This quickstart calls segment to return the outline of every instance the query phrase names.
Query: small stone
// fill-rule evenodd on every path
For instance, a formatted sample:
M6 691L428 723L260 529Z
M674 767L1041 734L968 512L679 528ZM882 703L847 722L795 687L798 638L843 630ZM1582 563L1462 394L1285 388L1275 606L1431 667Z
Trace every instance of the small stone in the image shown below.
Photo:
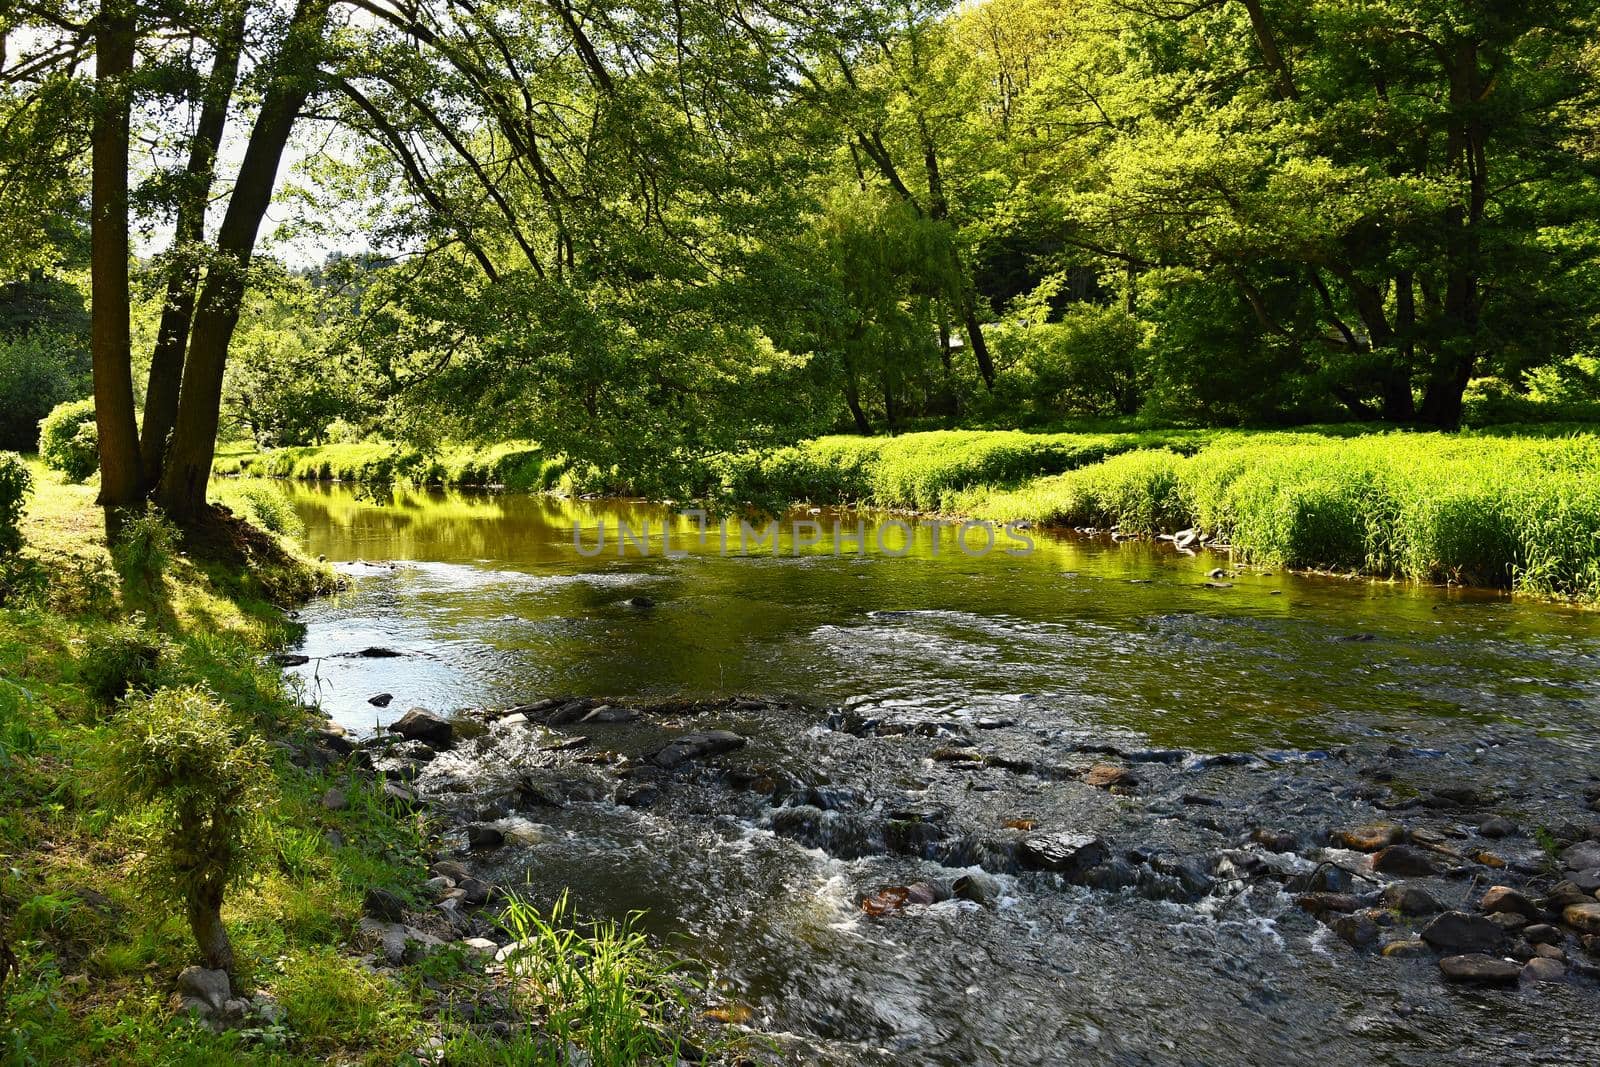
M1517 826L1513 821L1503 816L1491 816L1480 823L1478 831L1482 836L1490 838L1501 838L1513 835L1517 832Z
M1062 873L1071 877L1079 877L1104 860L1108 853L1105 843L1095 836L1062 832L1033 834L1023 839L1019 849L1019 858L1033 868Z
M226 970L208 969L197 966L188 966L181 971L177 979L178 994L186 1000L192 999L200 1001L212 1012L221 1011L231 996L231 986Z
M1543 923L1527 926L1522 932L1522 936L1532 944L1558 944L1562 939L1563 935L1555 926Z
M367 890L363 899L363 912L367 915L384 922L397 922L401 920L405 909L405 903L397 894L381 888L374 887Z
M1272 852L1283 853L1295 852L1298 848L1298 841L1295 835L1287 832L1263 828L1258 828L1252 832L1250 840Z
M300 654L280 653L267 657L273 665L281 667L293 667L305 665L310 661L308 656Z
M1534 945L1535 955L1541 958L1565 961L1567 957L1565 951L1558 946L1553 944L1540 943Z
M1504 886L1494 886L1486 891L1478 906L1482 911L1490 913L1513 913L1535 921L1543 916L1541 909L1522 893L1515 889Z
M478 937L464 938L460 943L471 950L492 956L499 950L496 943L488 938Z
M1303 910L1311 914L1322 917L1330 913L1353 913L1361 907L1360 902L1354 895L1326 892L1302 894L1296 898L1296 904Z
M494 827L477 824L471 824L466 829L466 836L469 848L478 851L489 850L501 847L505 841L505 835L501 830Z
M1110 763L1096 763L1085 772L1080 780L1085 784L1098 788L1108 789L1115 786L1134 787L1138 786L1138 779L1125 768Z
M474 877L462 880L457 886L458 890L462 892L465 903L473 905L484 905L488 900L493 888L490 884L480 879Z
M431 900L437 902L442 899L443 895L455 888L456 884L454 880L445 876L436 876L428 879L423 885L427 891Z
M1586 903L1578 903L1567 906L1562 913L1563 922L1581 934L1590 935L1600 934L1600 901L1592 900Z
M1583 892L1593 894L1600 890L1600 867L1583 871L1573 872L1569 880L1574 885Z
M1405 838L1405 830L1397 824L1384 822L1371 824L1350 829L1338 831L1331 835L1332 843L1339 847L1365 852L1376 852L1387 847L1402 842Z
M387 707L394 699L393 695L385 692L377 694L369 698L367 702L371 705L376 707L383 708Z
M446 859L435 862L430 869L431 873L436 876L440 876L450 879L453 883L458 883L472 876L468 868L458 861Z
M1364 948L1373 944L1377 941L1379 934L1378 926L1372 918L1365 914L1360 913L1340 916L1328 924L1337 936L1356 948Z
M1500 952L1505 945L1506 935L1504 931L1486 918L1459 911L1442 913L1422 930L1421 937L1436 949L1444 952L1479 953Z
M985 872L978 871L962 875L955 880L952 889L956 898L973 902L986 906L991 906L998 900L1001 893L1000 882Z
M1427 943L1419 939L1403 939L1389 942L1383 945L1381 952L1385 957L1396 958L1410 958L1431 955L1431 950Z
M1519 931L1529 924L1529 919L1525 916L1512 912L1493 912L1486 917L1497 926L1509 933Z
M1560 855L1562 866L1568 871L1584 871L1600 867L1600 842L1592 841L1582 841L1567 848Z
M1521 968L1515 963L1481 954L1467 954L1444 957L1439 964L1441 971L1447 980L1461 983L1491 985L1507 985L1516 983L1521 975Z
M1444 906L1425 890L1420 887L1404 883L1394 883L1384 888L1382 899L1386 906L1396 909L1404 916L1418 916L1435 914L1444 910Z
M331 811L342 811L349 807L348 797L343 790L337 787L331 787L326 791L321 800L322 807Z
M1587 903L1591 898L1571 881L1563 880L1554 886L1541 902L1546 910L1558 912L1573 904Z
M384 780L382 792L386 799L404 808L413 809L420 806L420 801L416 793L410 787L392 780Z
M1520 980L1526 984L1564 981L1568 975L1565 963L1555 959L1537 956L1522 966Z
M647 596L639 595L627 599L623 603L629 607L639 609L647 609L655 606L655 601Z
M1380 872L1405 877L1427 876L1438 873L1441 866L1429 851L1411 845L1395 844L1378 851L1373 858L1373 870Z
M389 726L389 730L408 740L418 741L434 749L448 749L453 742L454 732L453 724L421 708L413 708Z
M728 731L715 730L706 732L678 735L648 758L657 766L668 769L675 768L686 762L733 751L744 747L747 743L745 738Z

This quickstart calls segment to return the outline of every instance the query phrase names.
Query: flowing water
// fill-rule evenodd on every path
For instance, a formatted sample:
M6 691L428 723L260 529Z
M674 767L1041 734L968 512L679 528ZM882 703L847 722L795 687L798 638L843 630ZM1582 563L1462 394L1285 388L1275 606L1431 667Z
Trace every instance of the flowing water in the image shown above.
M742 553L656 505L485 494L360 493L348 487L285 486L305 526L305 545L351 577L347 591L304 608L306 665L292 670L331 717L356 732L378 728L413 706L474 712L566 693L665 707L632 722L565 728L499 725L423 767L418 785L531 827L529 841L485 857L496 878L547 898L566 885L590 914L647 909L649 925L710 965L721 993L795 1057L833 1063L1581 1063L1600 1057L1600 986L1577 965L1568 983L1473 991L1442 985L1434 958L1397 959L1349 946L1295 905L1292 879L1329 858L1361 873L1365 856L1325 849L1327 830L1389 817L1465 856L1491 847L1506 870L1466 861L1421 882L1450 908L1470 904L1488 881L1543 877L1550 839L1581 839L1594 820L1581 795L1600 775L1600 615L1492 594L1233 569L1225 555L1029 530L1033 552L1003 533L987 556L968 555L925 522L882 527L891 517L828 512L791 516L820 524L822 544ZM1018 841L1047 831L1096 835L1116 857L1100 880L1041 869ZM950 882L982 868L994 874L994 900L952 900L871 917L857 903L881 887ZM663 775L628 776L669 734L725 728L749 739L745 748ZM1106 791L1072 777L1107 754L1139 784ZM651 554L617 550L616 523L652 526ZM1475 828L1486 814L1510 815L1519 832L1486 842ZM1294 847L1250 843L1258 827L1293 835ZM577 731L590 739L581 750L550 743ZM856 552L856 522L866 522L867 553ZM1356 893L1389 880L1357 874ZM1416 925L1400 919L1385 941Z

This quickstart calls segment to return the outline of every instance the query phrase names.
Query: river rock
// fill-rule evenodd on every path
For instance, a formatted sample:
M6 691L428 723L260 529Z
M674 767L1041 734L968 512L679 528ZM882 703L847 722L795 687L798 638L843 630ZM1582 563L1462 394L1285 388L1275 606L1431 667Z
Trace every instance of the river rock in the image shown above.
M1397 824L1386 822L1380 822L1344 830L1337 831L1331 835L1331 841L1336 846L1362 852L1376 852L1403 841L1405 837L1405 830Z
M1378 940L1379 934L1378 926L1371 916L1362 913L1337 916L1328 925L1334 933L1353 947L1365 948L1374 944Z
M1478 831L1482 836L1490 838L1501 838L1514 835L1517 831L1517 825L1511 820L1503 816L1491 816L1480 823Z
M1381 952L1383 956L1391 958L1411 958L1431 955L1431 950L1427 943L1419 939L1408 938L1400 940L1391 941L1383 945Z
M1565 981L1567 975L1567 965L1559 960L1536 956L1523 965L1520 980L1525 984Z
M1080 780L1085 784L1098 788L1109 789L1113 787L1133 788L1138 785L1138 778L1125 768L1109 763L1096 763L1084 772Z
M1429 876L1440 872L1441 866L1433 853L1415 846L1396 844L1384 848L1373 856L1373 870L1380 872L1405 877Z
M1506 942L1506 933L1487 918L1458 911L1451 911L1438 916L1422 930L1421 937L1440 952L1468 953L1492 953L1502 951Z
M1568 958L1566 952L1556 944L1538 943L1533 945L1535 955L1542 958L1564 961Z
M679 735L649 756L649 760L657 766L667 769L673 769L687 762L736 750L744 747L747 743L744 737L728 731L715 730L706 732Z
M1095 836L1065 832L1031 834L1020 841L1019 858L1024 864L1033 868L1061 873L1071 878L1079 877L1106 859L1108 852L1105 842Z
M279 653L267 657L273 665L281 667L293 667L305 665L310 661L308 656L301 654Z
M420 742L434 749L446 749L451 746L454 736L454 725L422 708L413 708L389 726L389 730L407 740Z
M1531 943L1536 945L1545 944L1558 944L1563 938L1562 932L1554 926L1547 923L1539 923L1526 927L1522 932L1522 936Z
M1559 855L1563 868L1569 871L1584 871L1600 867L1600 842L1592 841L1582 841L1567 848Z
M464 902L471 905L483 905L488 901L494 889L492 885L475 877L470 877L461 881L456 888L462 892Z
M1262 827L1253 831L1249 840L1273 852L1280 853L1296 852L1298 848L1298 841L1295 835L1286 831L1274 830Z
M405 902L397 894L378 887L368 888L364 895L362 909L364 914L385 922L398 922L402 919L405 908Z
M602 705L584 714L579 722L583 724L623 724L635 722L641 717L640 712L634 709L614 707L609 705Z
M1589 870L1573 872L1568 880L1583 892L1593 894L1600 892L1600 868L1589 869Z
M1542 900L1543 907L1549 911L1560 912L1569 906L1588 902L1592 898L1571 881L1564 880L1557 883Z
M1520 891L1504 886L1494 886L1486 891L1479 904L1480 910L1489 913L1509 913L1521 916L1529 920L1536 920L1542 917L1542 910Z
M1353 878L1349 871L1334 864L1324 862L1308 874L1297 876L1289 881L1289 889L1310 893L1349 893L1353 885Z
M466 827L466 836L469 849L477 851L491 850L501 847L505 842L505 835L499 828L478 824L473 824Z
M1322 892L1302 894L1296 898L1296 904L1303 910L1320 918L1324 917L1331 913L1352 913L1359 909L1361 905L1358 898L1350 894L1330 893Z
M1592 935L1600 935L1600 901L1592 900L1586 903L1578 903L1567 906L1562 913L1563 922L1581 934Z
M221 969L208 969L197 966L188 966L181 971L177 979L177 990L184 1003L185 1007L200 1014L210 1014L222 1010L231 996L231 985L226 971Z
M421 802L415 791L407 785L391 780L385 780L382 789L385 799L397 805L407 809L414 809L421 806Z
M373 706L380 708L385 708L392 702L394 698L392 694L385 692L380 693L368 698L368 703Z
M965 874L957 878L952 886L953 894L957 899L966 900L986 906L991 906L1000 898L1001 886L997 879L986 873L978 871Z
M1468 984L1493 985L1514 985L1520 978L1522 969L1515 963L1481 954L1450 955L1441 959L1439 965L1444 977L1449 981Z
M1435 914L1446 909L1424 888L1406 883L1394 883L1384 888L1382 898L1385 905L1397 910L1403 915L1414 917Z

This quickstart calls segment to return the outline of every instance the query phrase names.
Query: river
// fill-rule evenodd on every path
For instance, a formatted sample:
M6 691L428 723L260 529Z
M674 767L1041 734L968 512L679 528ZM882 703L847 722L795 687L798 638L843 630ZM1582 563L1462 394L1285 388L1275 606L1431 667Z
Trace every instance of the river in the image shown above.
M1493 594L1235 568L1224 554L1092 536L1003 531L985 555L983 531L968 531L966 552L926 521L826 511L794 514L821 543L796 548L793 529L745 554L660 505L284 484L305 527L305 545L351 578L348 590L303 609L305 664L290 672L331 717L355 733L373 731L412 707L475 714L558 694L646 707L639 721L575 726L597 757L582 762L536 726L499 726L423 767L418 785L501 804L476 816L520 820L534 835L484 858L497 879L545 899L568 885L582 910L605 916L645 908L649 926L710 966L721 993L794 1056L828 1063L1575 1063L1595 1060L1600 992L1576 949L1567 981L1501 990L1445 986L1434 957L1394 958L1346 942L1295 902L1323 859L1353 870L1367 905L1386 883L1362 852L1329 847L1328 831L1385 818L1458 860L1410 880L1449 907L1471 907L1485 885L1548 882L1551 849L1582 838L1596 820L1581 796L1600 776L1600 615ZM676 733L713 729L749 739L742 749L664 776L642 758ZM1042 858L1031 834L1093 835L1109 853L1091 877ZM861 897L918 882L938 887L939 902L865 915ZM986 869L994 880L985 900L944 899L953 880ZM620 523L653 529L649 555L616 544ZM1409 939L1416 920L1379 915L1381 941ZM1097 789L1083 772L1107 761L1127 778ZM1512 820L1510 836L1479 834L1491 814Z

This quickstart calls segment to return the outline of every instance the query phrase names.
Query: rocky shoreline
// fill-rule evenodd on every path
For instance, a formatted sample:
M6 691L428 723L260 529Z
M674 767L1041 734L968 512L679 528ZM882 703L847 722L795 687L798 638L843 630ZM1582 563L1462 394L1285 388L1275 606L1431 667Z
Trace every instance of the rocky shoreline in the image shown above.
M1305 752L1207 753L1033 737L1003 717L959 723L901 720L766 698L653 702L551 697L493 711L444 717L413 708L378 735L356 742L334 728L315 732L297 758L344 762L353 773L380 776L392 801L426 811L441 846L419 909L374 893L363 928L378 964L408 962L451 943L491 957L502 970L517 951L492 917L516 862L535 864L555 820L584 808L662 812L675 819L729 818L838 859L894 855L934 865L944 876L860 888L854 902L865 922L889 924L946 901L990 910L1006 897L1086 890L1107 906L1134 898L1200 909L1227 898L1269 897L1282 902L1281 923L1297 910L1323 926L1349 952L1380 957L1392 967L1426 966L1447 985L1536 987L1556 982L1600 996L1600 775L1537 783L1513 770L1522 758L1509 740L1462 759L1437 750L1369 742ZM800 766L764 739L762 725L797 723L815 743L860 751L825 768ZM912 767L915 788L903 789L880 770ZM492 1026L515 1022L492 1007L482 1010ZM1037 800L1019 806L1017 795L1054 798L1055 813Z

